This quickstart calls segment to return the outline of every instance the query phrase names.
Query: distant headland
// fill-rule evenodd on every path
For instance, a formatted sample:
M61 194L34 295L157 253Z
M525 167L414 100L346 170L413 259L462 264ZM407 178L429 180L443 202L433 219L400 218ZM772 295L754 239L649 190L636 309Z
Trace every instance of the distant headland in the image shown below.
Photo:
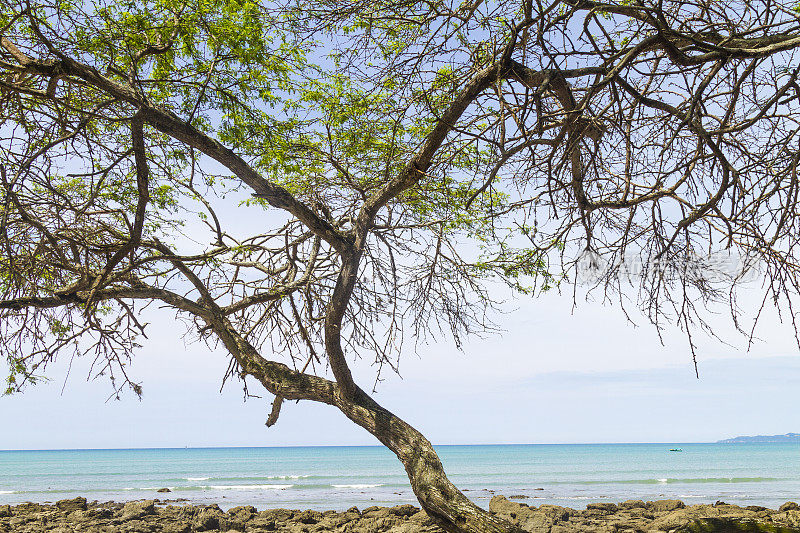
M767 436L763 435L751 436L738 436L733 438L716 441L719 443L800 443L800 433L787 433L782 435L777 435Z

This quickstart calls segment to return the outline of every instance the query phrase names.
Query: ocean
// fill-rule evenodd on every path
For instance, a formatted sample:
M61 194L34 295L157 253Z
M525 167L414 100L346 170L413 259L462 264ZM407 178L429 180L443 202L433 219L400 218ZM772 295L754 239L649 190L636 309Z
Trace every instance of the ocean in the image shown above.
M47 502L84 495L88 500L185 499L194 504L217 503L224 509L239 505L252 505L260 509L281 507L299 509L344 510L353 506L394 505L416 502L401 465L385 447L204 448L24 451L0 451L0 503ZM629 499L680 499L689 504L721 501L742 505L762 505L775 508L788 500L800 500L800 444L665 444L521 445L436 446L451 480L479 505L486 506L493 495L524 496L530 505L555 504L582 509L589 502L617 502ZM159 488L169 488L171 493L156 493Z

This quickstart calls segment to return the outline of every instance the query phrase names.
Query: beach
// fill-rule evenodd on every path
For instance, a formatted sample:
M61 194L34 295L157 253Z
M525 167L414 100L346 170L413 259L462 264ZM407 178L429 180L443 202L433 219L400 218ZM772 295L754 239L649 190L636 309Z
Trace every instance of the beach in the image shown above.
M88 502L85 498L80 497L49 504L26 503L13 506L0 506L0 531L12 533L35 533L46 531L61 533L80 531L99 533L123 531L131 533L254 532L279 531L289 533L323 532L358 533L436 533L441 531L424 512L411 505L384 507L352 508L344 512L282 509L258 510L252 506L240 506L223 511L218 505L196 506L173 500L148 500L123 503L107 502ZM603 532L716 532L757 531L784 533L800 531L800 506L789 502L776 511L757 506L744 508L719 502L714 505L687 505L677 500L661 500L649 502L633 500L615 504L605 503L589 504L585 510L577 510L553 505L531 506L496 495L488 506L493 513L514 523L523 531L534 533Z

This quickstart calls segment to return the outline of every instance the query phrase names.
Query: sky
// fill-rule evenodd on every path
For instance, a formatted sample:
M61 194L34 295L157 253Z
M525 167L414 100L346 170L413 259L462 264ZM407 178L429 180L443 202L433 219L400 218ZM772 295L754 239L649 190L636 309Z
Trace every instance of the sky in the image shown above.
M489 336L468 338L459 352L446 338L405 352L400 361L400 376L385 373L374 395L377 401L424 433L435 444L657 442L708 442L739 435L800 433L800 355L792 330L768 307L763 315L756 342L748 349L747 339L736 332L725 306L704 313L719 340L695 331L700 376L697 380L686 336L676 327L665 327L661 336L642 314L629 310L633 325L619 307L579 295L575 306L570 286L562 295L555 290L535 297L510 294L497 287L492 296L506 301L492 319L502 330ZM308 402L285 402L277 425L265 427L273 397L251 382L250 393L263 397L244 400L241 384L231 380L219 391L229 358L224 351L184 341L185 326L171 311L154 309L143 316L149 334L127 372L144 386L141 401L130 391L119 400L108 400L112 387L104 380L87 381L90 360L57 360L47 371L50 380L12 396L0 396L0 449L38 449L249 446L378 445L377 440L332 407ZM241 236L283 220L278 211L243 207L235 194L218 200L217 213L228 233ZM183 253L190 253L210 241L199 222L188 221ZM355 379L366 391L375 383L375 369L365 360L352 362ZM758 281L737 300L746 317L759 306Z
M503 330L486 338L469 338L460 352L445 341L420 346L418 353L404 353L400 366L401 376L385 374L375 393L376 400L422 431L434 444L515 443L677 442L712 441L738 435L800 432L800 354L791 330L772 312L763 317L760 339L747 351L747 340L736 334L724 309L708 316L716 333L730 344L698 334L698 380L685 335L676 328L667 328L660 337L644 318L633 313L634 327L619 308L596 301L582 301L575 309L569 292L509 298L496 320ZM183 327L170 312L161 310L148 315L148 337L128 371L145 387L141 400L129 392L118 401L108 399L111 388L105 380L87 381L89 360L68 361L60 359L47 372L52 379L16 395L0 397L0 449L34 449L234 446L374 445L378 442L332 407L306 402L284 404L277 426L265 427L272 397L244 399L240 384L231 381L220 391L228 355L199 343L184 344ZM374 370L363 360L354 364L355 379L366 389L374 382ZM252 216L230 208L221 211L226 229L233 223L248 227ZM756 307L752 297L739 302L745 309ZM253 383L250 393L261 393Z
M705 442L743 434L777 434L800 431L797 384L800 380L800 356L789 327L780 325L776 316L768 315L758 341L747 353L745 339L736 336L725 314L710 315L717 334L733 343L726 345L706 337L698 337L700 379L696 378L685 336L677 330L665 329L663 346L654 329L642 318L632 327L618 307L583 301L573 310L571 295L550 293L537 298L521 297L508 301L497 321L504 327L501 333L468 341L461 352L444 342L422 346L417 353L404 354L400 367L402 377L386 375L374 394L378 401L422 431L434 444L636 442ZM59 361L50 370L51 381L26 390L23 394L0 397L0 449L336 445L374 445L378 442L332 407L306 402L285 404L277 426L265 427L271 397L244 399L240 385L230 381L220 393L221 379L228 361L226 355L200 344L185 344L181 338L183 327L165 310L149 315L149 338L129 369L144 384L142 400L128 392L120 401L107 400L111 388L106 381L86 381L89 360L76 360L65 380L68 361ZM363 360L354 364L356 379L365 389L374 381L374 370ZM251 394L261 392L251 383Z

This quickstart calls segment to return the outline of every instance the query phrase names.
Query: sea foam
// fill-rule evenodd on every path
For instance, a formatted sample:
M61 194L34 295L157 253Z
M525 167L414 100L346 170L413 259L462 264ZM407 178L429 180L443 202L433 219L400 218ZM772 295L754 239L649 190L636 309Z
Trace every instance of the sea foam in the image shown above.
M269 484L267 485L217 485L201 486L202 489L219 490L284 490L292 487L295 485L273 485Z

